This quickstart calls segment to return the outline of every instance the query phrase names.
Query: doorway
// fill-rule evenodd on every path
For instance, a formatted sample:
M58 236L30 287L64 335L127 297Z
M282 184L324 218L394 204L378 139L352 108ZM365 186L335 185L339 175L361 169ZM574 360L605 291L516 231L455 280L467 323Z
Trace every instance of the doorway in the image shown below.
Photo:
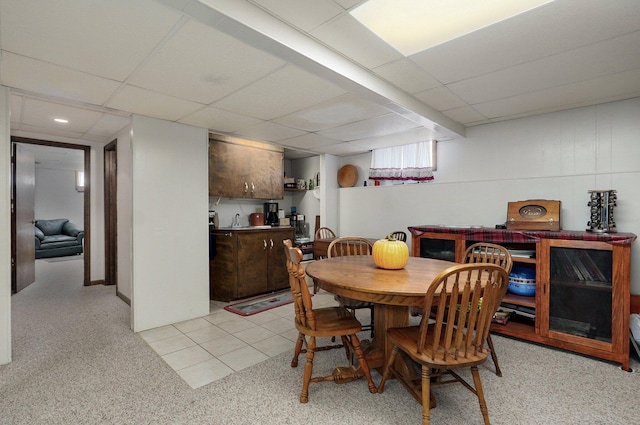
M84 270L83 277L83 282L84 286L90 286L92 283L90 279L91 274L90 265L91 254L90 209L91 182L90 175L91 166L90 161L90 146L17 137L11 137L12 148L17 144L26 145L37 145L57 148L78 150L82 152L83 161L84 183L82 207L83 225L85 232L84 243L83 266ZM20 205L14 205L11 218L12 224L12 292L15 293L18 289L15 277L24 273L23 268L28 268L34 266L35 259L19 262L17 256L26 240L30 238L33 243L35 235L33 223L28 226L22 226L23 233L18 235L16 231L19 220L15 212L20 209ZM21 180L16 174L16 166L12 168L12 202L19 201L21 193L17 191L23 191L25 186L16 186L15 182ZM35 186L36 183L34 179L31 185Z

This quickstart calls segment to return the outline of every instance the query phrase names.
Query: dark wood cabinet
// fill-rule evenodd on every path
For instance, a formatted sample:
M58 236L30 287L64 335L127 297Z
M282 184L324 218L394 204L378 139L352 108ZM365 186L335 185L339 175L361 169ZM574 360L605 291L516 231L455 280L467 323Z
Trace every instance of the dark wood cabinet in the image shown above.
M462 263L466 247L476 242L490 242L504 245L512 251L514 265L535 270L536 282L536 295L529 297L507 293L502 304L520 307L529 315L517 316L519 320L512 320L505 325L493 323L491 331L620 363L625 370L629 369L630 262L631 246L637 235L629 233L606 234L576 231L535 231L449 228L437 226L416 226L408 228L412 234L412 255L448 259Z
M289 287L282 240L294 238L294 228L278 228L253 230L229 230L219 229L211 231L212 239L212 257L210 261L210 299L225 302L248 297Z
M245 142L220 136L219 138L211 138L209 142L209 196L271 200L272 199L284 199L284 153L281 147L251 142Z

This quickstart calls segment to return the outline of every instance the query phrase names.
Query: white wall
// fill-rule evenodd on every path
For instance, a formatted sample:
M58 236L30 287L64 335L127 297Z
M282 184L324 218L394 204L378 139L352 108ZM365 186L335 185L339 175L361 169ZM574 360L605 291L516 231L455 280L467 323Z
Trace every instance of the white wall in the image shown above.
M351 234L378 238L395 229L403 230L412 225L437 224L466 224L492 226L505 222L508 202L532 199L549 199L562 201L561 224L564 230L585 230L589 221L588 190L617 190L618 202L614 210L614 218L619 232L640 233L640 200L638 189L640 185L640 98L468 128L467 138L438 143L438 171L434 172L435 182L395 186L371 186L339 189L340 220L340 235ZM631 293L640 294L640 248L637 242L632 247ZM342 164L351 163L368 170L369 154L341 158Z
M0 237L0 365L9 363L11 359L11 242L10 234L11 220L10 202L11 194L10 187L11 183L10 136L10 122L9 89L0 85L0 226L2 237Z
M291 205L295 205L298 214L304 214L306 221L309 226L309 235L313 239L315 229L315 219L316 215L320 215L320 200L315 197L312 191L308 190L301 192L291 192ZM305 180L309 185L309 180L313 179L315 186L315 175L319 172L320 162L320 156L314 156L309 158L299 159L291 161L292 175Z
M82 228L84 227L84 193L76 191L76 172L73 170L68 170L44 168L36 166L35 171L35 200L34 204L35 220L48 219L65 218Z
M320 209L321 223L321 227L329 227L339 236L349 235L349 232L344 233L340 227L340 216L344 213L339 200L340 193L338 189L337 174L341 164L339 158L332 155L324 154L320 156L321 189L320 193L321 199ZM366 204L362 204L358 208L366 208Z
M132 272L132 327L136 332L207 315L209 311L208 219L208 133L205 129L138 116L133 116L131 144L132 150L133 219Z

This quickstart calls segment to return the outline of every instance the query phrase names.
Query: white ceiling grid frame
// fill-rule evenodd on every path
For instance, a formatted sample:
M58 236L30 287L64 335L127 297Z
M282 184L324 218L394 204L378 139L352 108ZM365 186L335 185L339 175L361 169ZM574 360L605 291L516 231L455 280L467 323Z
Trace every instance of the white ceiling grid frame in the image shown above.
M382 105L404 115L408 119L433 130L455 137L465 134L465 128L431 107L423 104L399 89L326 47L318 43L260 9L244 1L224 0L191 0L181 11L204 22L216 22L216 28L236 37L257 48L262 49L312 72L368 100ZM227 19L219 19L221 15Z

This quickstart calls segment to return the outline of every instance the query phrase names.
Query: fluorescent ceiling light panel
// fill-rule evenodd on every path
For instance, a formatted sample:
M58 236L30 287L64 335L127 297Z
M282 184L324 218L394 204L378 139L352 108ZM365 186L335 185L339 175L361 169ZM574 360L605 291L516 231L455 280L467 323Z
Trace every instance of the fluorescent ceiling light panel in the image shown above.
M411 55L467 34L551 2L552 0L369 0L350 12L353 16L377 35L406 56Z

